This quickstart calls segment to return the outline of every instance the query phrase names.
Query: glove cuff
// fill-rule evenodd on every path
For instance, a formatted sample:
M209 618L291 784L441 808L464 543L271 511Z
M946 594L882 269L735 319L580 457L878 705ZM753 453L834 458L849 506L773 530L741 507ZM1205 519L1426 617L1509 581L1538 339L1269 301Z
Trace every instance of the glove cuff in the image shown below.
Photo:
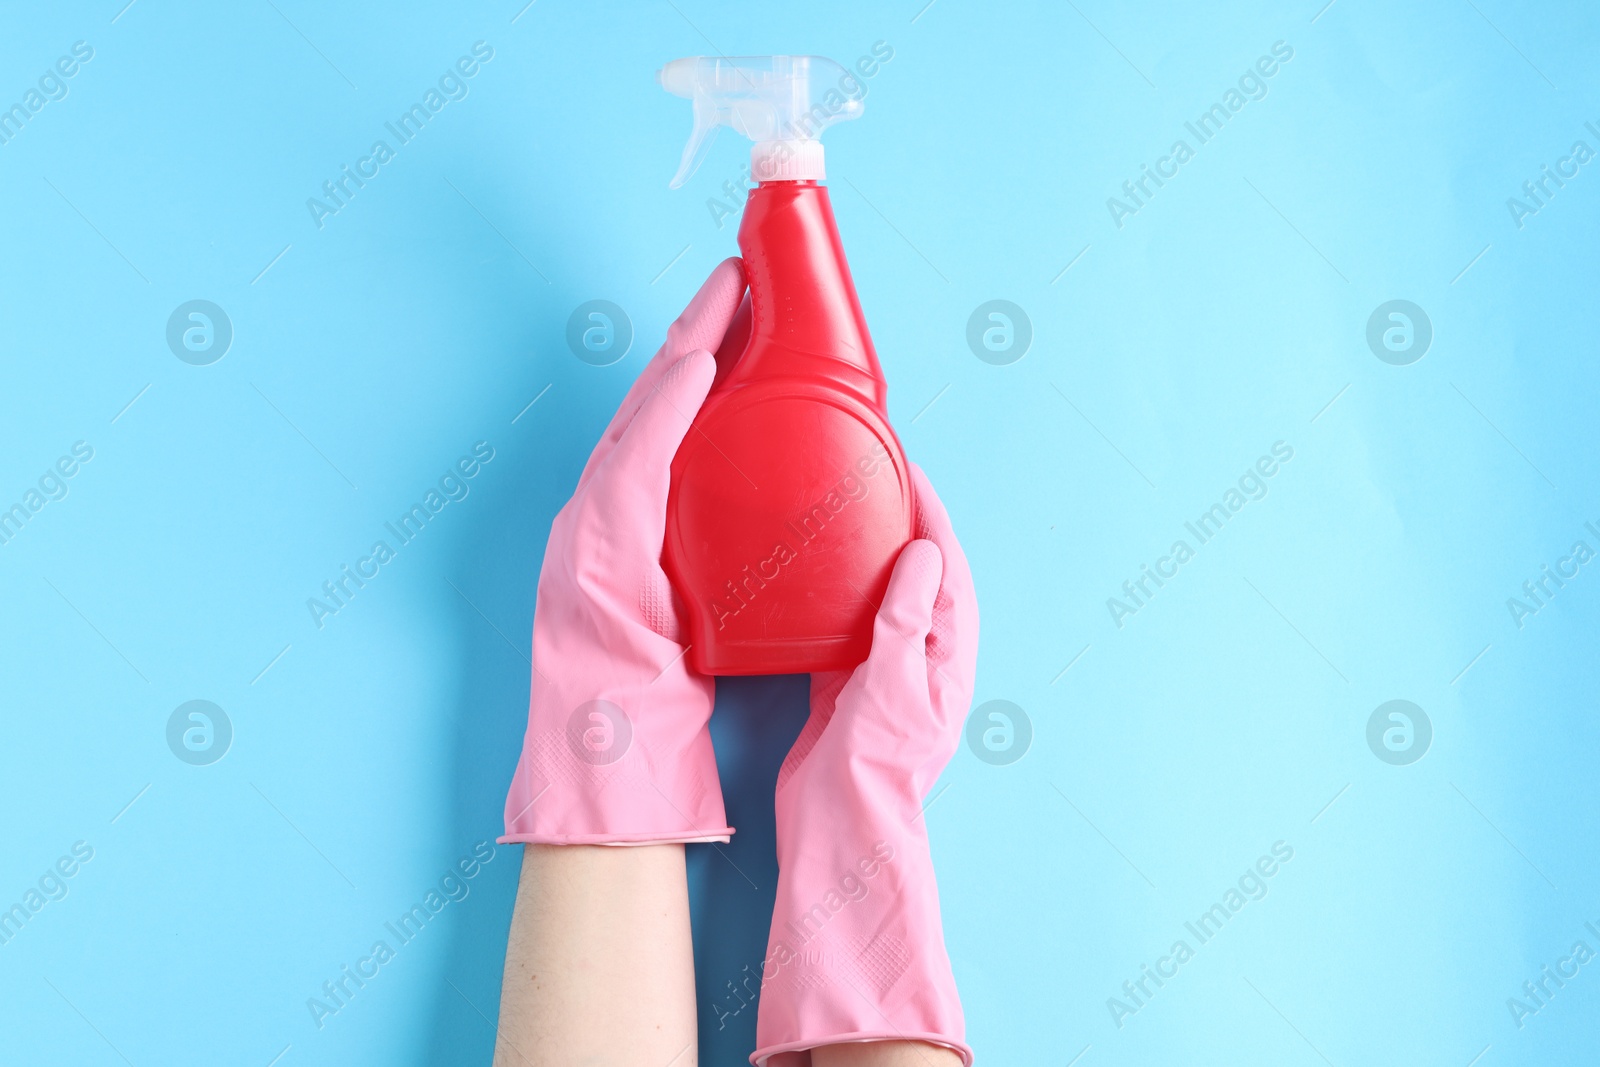
M730 836L708 723L713 695L709 681L673 691L664 682L660 691L648 695L609 690L604 698L568 701L537 680L522 753L506 799L504 841L556 844L619 844L726 839Z

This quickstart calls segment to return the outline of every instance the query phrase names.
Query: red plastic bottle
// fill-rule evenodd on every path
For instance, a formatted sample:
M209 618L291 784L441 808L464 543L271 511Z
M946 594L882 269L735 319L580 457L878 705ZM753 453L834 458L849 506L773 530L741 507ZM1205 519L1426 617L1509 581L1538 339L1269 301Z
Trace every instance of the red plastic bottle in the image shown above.
M843 253L826 188L814 181L766 181L751 190L738 236L751 290L720 350L715 384L673 461L663 564L688 612L688 664L699 673L733 675L811 672L853 668L868 656L875 614L900 551L913 538L913 498L904 455L886 414L886 386Z

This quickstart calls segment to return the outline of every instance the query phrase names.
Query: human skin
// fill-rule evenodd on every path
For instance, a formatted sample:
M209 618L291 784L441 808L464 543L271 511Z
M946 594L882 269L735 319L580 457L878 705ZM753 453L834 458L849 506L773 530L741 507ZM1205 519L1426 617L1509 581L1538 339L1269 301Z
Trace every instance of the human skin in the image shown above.
M642 1064L688 1067L697 1063L694 979L684 849L680 843L628 847L526 844L505 965L494 1067L631 1067Z
M695 1067L698 1063L693 958L684 852L682 844L618 846L528 844L525 849L505 963L494 1067ZM810 1052L810 1067L960 1067L960 1056L945 1047L910 1041L853 1043L820 1047ZM803 1054L792 1054L782 1067L804 1067Z

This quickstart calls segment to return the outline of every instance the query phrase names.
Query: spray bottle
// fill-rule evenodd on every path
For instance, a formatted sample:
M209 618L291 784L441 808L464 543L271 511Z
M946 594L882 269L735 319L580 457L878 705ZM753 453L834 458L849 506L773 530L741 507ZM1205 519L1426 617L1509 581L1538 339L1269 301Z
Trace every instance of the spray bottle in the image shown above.
M697 169L718 129L726 125L751 140L751 188L737 237L750 289L719 350L714 385L672 463L663 566L687 609L690 668L705 674L737 675L812 672L854 668L870 651L873 622L896 558L913 536L913 496L904 455L886 414L886 386L843 252L824 179L822 131L863 111L856 82L839 64L819 56L675 59L658 73L663 88L694 103L694 129L671 187L677 188Z

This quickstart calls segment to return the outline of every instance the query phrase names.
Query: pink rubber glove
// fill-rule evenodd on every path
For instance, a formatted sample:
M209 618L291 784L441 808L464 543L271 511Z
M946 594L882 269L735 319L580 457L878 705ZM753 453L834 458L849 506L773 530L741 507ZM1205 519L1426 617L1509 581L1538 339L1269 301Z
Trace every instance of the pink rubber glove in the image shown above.
M671 460L710 388L715 368L713 356L746 287L741 262L735 257L719 265L668 332L666 342L635 382L587 463L572 497L554 519L539 580L534 623L530 710L524 746L506 801L503 843L604 844L728 840L729 834L708 725L714 698L713 680L687 670L679 611L661 563Z
M810 717L780 771L775 799L780 876L758 1010L756 1066L804 1067L816 1046L864 1040L921 1040L951 1047L971 1064L960 1003L943 940L937 889L921 803L959 745L973 689L979 617L970 570L942 505L920 469L912 465L919 538L902 550L877 617L869 659L853 671L814 675Z

